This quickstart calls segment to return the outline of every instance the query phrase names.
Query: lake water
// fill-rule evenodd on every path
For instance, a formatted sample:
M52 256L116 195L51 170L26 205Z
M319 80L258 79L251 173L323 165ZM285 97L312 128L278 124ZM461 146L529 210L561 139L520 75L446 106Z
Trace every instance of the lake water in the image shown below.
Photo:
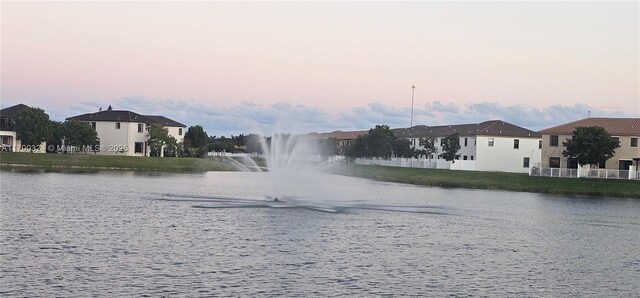
M266 202L268 182L264 173L215 172L192 174L117 172L74 173L1 171L0 296L82 296L315 296L351 295L494 296L639 296L640 289L640 200L557 196L496 191L445 189L410 186L328 175L315 183L314 198L291 197L286 203Z

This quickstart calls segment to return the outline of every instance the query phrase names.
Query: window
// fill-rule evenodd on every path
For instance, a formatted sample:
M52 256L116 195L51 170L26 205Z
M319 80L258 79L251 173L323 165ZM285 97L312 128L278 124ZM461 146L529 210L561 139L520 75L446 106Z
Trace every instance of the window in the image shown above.
M181 129L180 127L179 130L178 135L182 135L183 131L182 127Z
M488 141L488 145L489 147L493 147L494 145L494 138L489 138Z
M122 128L121 127L121 123L120 122L116 122L115 124L115 128L118 129Z
M513 148L515 149L519 149L519 139L514 139L514 143Z
M602 169L606 168L606 161L601 161L598 165L599 168Z
M472 154L470 157L470 160L474 160L474 156Z
M143 153L143 142L135 142L135 149L134 147L135 151L133 152L138 153Z
M530 158L528 157L524 157L523 160L523 168L528 168L530 164Z
M558 136L556 135L551 135L550 138L550 146L557 147L558 145Z
M638 147L638 138L634 137L632 137L630 143L632 148L633 147Z
M549 160L549 167L552 168L560 168L560 157L550 157Z
M140 123L138 125L138 133L143 133L144 129L144 124Z
M463 158L463 160L468 160L468 156L466 155L464 155Z
M465 137L464 140L464 145L465 147L468 146L468 138Z
M542 149L542 140L539 140L539 144L538 145L539 149Z
M91 126L95 131L96 127L96 122L91 122Z

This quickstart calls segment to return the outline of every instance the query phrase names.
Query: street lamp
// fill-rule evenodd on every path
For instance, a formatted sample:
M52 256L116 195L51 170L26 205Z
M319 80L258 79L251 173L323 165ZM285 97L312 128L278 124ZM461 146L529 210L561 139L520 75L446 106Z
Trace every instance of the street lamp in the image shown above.
M411 110L410 123L410 127L413 127L413 113L414 101L414 97L415 85L412 85L412 99Z

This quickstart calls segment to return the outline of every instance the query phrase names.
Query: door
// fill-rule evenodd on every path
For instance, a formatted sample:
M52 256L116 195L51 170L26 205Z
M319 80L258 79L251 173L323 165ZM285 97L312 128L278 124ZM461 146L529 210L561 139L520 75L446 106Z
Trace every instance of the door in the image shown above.
M631 160L620 160L619 163L619 170L629 170L629 167L632 165L633 161Z

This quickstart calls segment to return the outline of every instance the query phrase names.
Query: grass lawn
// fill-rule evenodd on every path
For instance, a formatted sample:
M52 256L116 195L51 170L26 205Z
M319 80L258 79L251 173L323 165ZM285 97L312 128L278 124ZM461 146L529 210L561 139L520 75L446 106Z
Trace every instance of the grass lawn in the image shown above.
M40 167L65 168L87 168L110 169L137 170L185 172L190 171L217 171L234 170L229 165L225 163L220 159L199 158L145 157L113 156L105 156L81 153L79 154L49 154L2 152L0 155L0 166L4 168L14 165L27 165Z
M332 173L372 179L382 181L404 183L419 185L458 188L472 188L558 194L600 196L636 198L640 198L640 181L636 180L600 179L542 177L530 176L526 174L495 172L463 171L436 169L426 169L391 167L356 165L350 163L333 168Z

